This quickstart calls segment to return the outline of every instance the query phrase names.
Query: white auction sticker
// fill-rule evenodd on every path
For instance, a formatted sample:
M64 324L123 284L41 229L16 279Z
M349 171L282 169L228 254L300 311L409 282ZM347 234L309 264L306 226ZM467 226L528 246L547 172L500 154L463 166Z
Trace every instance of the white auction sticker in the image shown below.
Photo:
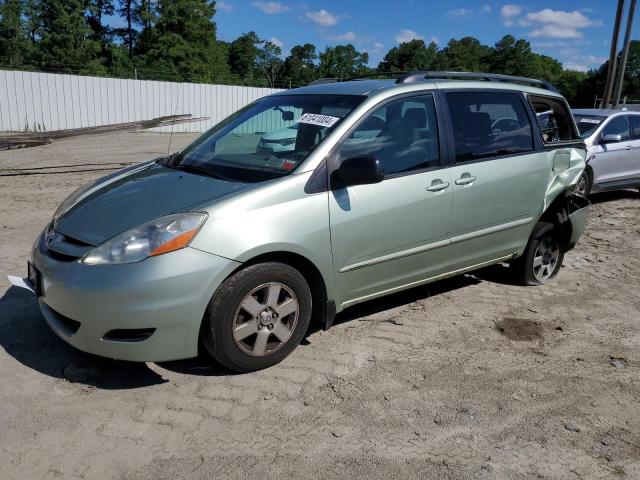
M579 120L580 123L598 124L602 121L601 120L585 118Z
M301 115L297 121L297 123L300 123L316 125L324 127L330 127L334 125L341 118L332 116L317 114L306 113Z

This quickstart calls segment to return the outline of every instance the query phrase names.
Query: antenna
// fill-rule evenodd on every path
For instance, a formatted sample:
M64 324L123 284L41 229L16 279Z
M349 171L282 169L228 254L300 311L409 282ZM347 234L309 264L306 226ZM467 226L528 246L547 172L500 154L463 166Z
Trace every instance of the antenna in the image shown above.
M170 151L171 147L173 131L176 119L179 102L181 86L183 84L178 84L178 90L176 102L176 106L173 113L173 118L171 123L171 127L169 143L167 153L167 155L170 155Z

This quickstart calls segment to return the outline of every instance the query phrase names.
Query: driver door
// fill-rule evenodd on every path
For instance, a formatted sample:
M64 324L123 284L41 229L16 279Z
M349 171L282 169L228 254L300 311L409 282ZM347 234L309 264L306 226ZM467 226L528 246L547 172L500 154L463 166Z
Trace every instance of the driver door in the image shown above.
M446 271L449 261L447 257L452 203L452 180L440 148L444 144L438 125L434 97L429 93L392 100L378 108L360 122L342 143L333 159L336 163L355 156L375 156L383 165L385 177L381 183L333 189L329 192L329 206L332 249L337 289L342 294L341 303L346 306L409 286Z

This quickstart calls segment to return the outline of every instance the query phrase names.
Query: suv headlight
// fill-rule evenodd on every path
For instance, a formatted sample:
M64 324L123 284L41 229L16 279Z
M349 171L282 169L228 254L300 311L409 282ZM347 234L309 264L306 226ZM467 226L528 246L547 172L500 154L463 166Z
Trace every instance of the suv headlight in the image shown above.
M181 249L187 246L195 236L207 218L207 214L202 212L190 212L165 216L139 226L120 234L88 252L82 259L82 263L92 265L133 263L151 257Z

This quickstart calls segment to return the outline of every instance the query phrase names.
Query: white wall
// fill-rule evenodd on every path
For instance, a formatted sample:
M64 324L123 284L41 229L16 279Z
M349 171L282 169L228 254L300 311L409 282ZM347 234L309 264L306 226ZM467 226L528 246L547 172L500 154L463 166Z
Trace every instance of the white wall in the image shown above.
M52 131L146 120L174 114L190 114L194 117L210 117L206 121L178 124L173 127L175 132L203 132L237 110L256 99L281 90L277 89L120 79L34 72L8 71L0 70L0 131ZM164 127L158 130L169 131L172 127Z

